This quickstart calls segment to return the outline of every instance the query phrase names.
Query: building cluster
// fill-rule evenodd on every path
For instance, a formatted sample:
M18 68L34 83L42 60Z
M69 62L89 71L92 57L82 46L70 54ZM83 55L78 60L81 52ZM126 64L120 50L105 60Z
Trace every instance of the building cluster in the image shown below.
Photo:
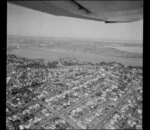
M103 62L95 64L93 64L86 62L80 62L74 58L68 58L60 59L57 61L47 63L41 59L30 59L14 56L16 55L7 55L7 66L6 107L6 127L10 130L41 129L104 129L142 129L142 67L125 66L119 63L114 62L108 63Z

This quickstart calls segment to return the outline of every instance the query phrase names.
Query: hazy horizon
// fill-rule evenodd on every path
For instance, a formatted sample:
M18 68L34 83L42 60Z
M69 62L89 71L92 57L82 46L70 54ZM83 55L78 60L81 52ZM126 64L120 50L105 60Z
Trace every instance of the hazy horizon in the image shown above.
M104 39L100 38L102 39L98 38L100 39L96 38L84 38L80 37L82 38L78 37L80 38L76 37L64 37L50 36L35 35L22 35L16 34L18 35L11 34L7 34L7 38L12 37L10 36L19 37L28 37L43 38L49 38L47 39L51 38L55 38L58 39L56 38L63 39L67 39L65 40L70 39L82 40L86 40L93 41L91 40L96 41L100 41L104 42L102 41L111 42L116 42L127 43L131 43L134 44L132 43L138 44L142 44L143 42L143 40L126 40L112 39Z

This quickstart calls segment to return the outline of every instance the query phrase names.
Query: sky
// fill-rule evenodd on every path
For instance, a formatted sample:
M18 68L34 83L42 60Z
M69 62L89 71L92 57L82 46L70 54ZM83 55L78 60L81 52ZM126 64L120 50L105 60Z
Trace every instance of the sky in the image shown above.
M7 34L19 35L36 36L46 36L63 37L84 38L100 39L104 39L111 40L109 39L120 40L134 40L141 41L143 38L143 20L137 21L138 22L124 23L119 23L107 24L103 22L74 18L61 16L57 16L45 13L31 9L8 3L7 4Z

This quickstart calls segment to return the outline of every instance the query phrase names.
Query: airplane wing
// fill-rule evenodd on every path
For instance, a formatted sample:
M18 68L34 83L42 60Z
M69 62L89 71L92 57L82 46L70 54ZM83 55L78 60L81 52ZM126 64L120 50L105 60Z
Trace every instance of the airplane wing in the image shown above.
M51 14L59 16L65 16L77 18L94 20L99 21L103 21L106 23L113 23L128 22L132 22L137 21L143 19L143 0L133 1L117 1L113 0L107 1L99 1L101 0L94 1L78 0L52 1L48 1L42 0L40 1L8 1L8 2L22 6L40 11Z

